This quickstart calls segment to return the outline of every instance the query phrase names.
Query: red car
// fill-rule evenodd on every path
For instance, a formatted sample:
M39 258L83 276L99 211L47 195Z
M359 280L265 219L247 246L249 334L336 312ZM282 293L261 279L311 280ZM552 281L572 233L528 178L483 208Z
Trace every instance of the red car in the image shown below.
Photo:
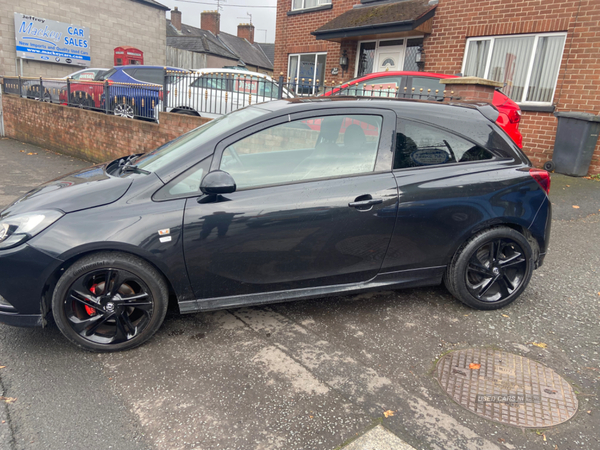
M401 98L418 98L432 100L441 100L444 96L443 92L444 86L439 83L439 79L456 78L458 76L423 72L397 71L388 71L369 74L352 80L324 93L323 96L340 95L363 96L376 96L380 97L397 96ZM522 149L522 136L518 128L521 117L521 110L517 104L500 91L496 89L493 100L493 104L500 113L496 123L503 128L518 146Z

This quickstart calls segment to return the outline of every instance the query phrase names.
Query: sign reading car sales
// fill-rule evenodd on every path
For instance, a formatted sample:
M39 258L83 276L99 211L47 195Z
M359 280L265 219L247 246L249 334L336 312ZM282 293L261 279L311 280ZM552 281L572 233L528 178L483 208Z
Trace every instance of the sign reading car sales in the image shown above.
M14 13L16 45L17 57L39 61L67 64L89 67L91 63L90 52L90 36L88 28L41 18L19 13Z

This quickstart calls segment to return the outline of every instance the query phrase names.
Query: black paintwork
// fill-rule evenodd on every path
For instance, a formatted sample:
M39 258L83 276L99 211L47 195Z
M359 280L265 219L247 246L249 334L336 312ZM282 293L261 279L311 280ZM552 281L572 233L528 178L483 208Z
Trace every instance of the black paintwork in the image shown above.
M551 209L546 194L528 172L531 163L499 128L475 107L397 100L334 99L276 101L257 106L269 113L239 125L150 175L139 173L119 173L116 162L100 165L43 185L5 209L1 217L44 209L59 209L67 213L47 229L15 248L0 251L0 293L14 308L0 307L0 321L16 325L39 325L49 308L48 298L61 271L83 255L102 250L115 250L134 254L150 262L164 274L183 312L188 312L376 289L386 286L415 286L439 283L452 254L475 232L504 223L532 236L539 248L539 265L544 257L550 230ZM360 114L377 112L384 120L374 173L219 193L202 193L158 201L152 195L184 171L207 158L212 158L211 172L217 170L222 151L229 143L273 124L314 115L333 114L337 112ZM427 123L452 131L495 153L495 160L392 170L396 120L404 118ZM170 228L170 242L161 242L158 230Z

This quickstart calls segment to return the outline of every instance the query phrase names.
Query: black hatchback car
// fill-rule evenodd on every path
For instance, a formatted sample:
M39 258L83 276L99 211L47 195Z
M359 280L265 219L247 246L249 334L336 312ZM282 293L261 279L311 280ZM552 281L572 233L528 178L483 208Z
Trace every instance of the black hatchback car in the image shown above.
M0 322L22 326L44 326L51 315L66 338L87 350L106 351L129 349L147 341L161 325L170 299L185 313L382 289L434 285L443 282L454 296L471 307L483 309L503 308L524 291L535 269L542 264L548 244L551 214L548 173L534 168L508 136L495 123L498 112L489 105L450 105L417 101L337 98L282 100L245 108L211 121L152 152L119 159L44 184L6 208L0 215Z

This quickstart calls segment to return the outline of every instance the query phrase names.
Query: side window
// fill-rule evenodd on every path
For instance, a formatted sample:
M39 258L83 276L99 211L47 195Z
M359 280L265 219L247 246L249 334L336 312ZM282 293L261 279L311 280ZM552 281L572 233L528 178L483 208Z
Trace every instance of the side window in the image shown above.
M394 76L384 77L376 78L353 84L339 91L336 95L366 96L377 97L396 97L401 89L402 77Z
M171 198L175 198L193 195L200 195L200 184L203 178L209 170L212 157L209 157L189 169L180 175L156 192L152 199L157 200L165 200Z
M410 92L411 96L415 98L430 99L443 99L443 92L445 88L445 85L441 84L439 78L423 77L412 77L412 88Z
M394 164L394 169L436 165L450 163L476 161L493 159L493 154L487 150L447 131L419 123L401 119L398 123Z
M215 73L211 74L207 74L203 75L194 81L191 85L191 87L200 88L204 88L218 90L227 90L228 78L223 77Z
M163 69L158 68L156 69L145 69L139 68L136 69L134 78L140 81L156 84L162 85L164 80L164 74Z
M230 172L239 189L305 180L334 177L372 172L374 170L383 117L371 115L339 115L319 117L289 122L264 129L229 146L224 150L219 169Z

